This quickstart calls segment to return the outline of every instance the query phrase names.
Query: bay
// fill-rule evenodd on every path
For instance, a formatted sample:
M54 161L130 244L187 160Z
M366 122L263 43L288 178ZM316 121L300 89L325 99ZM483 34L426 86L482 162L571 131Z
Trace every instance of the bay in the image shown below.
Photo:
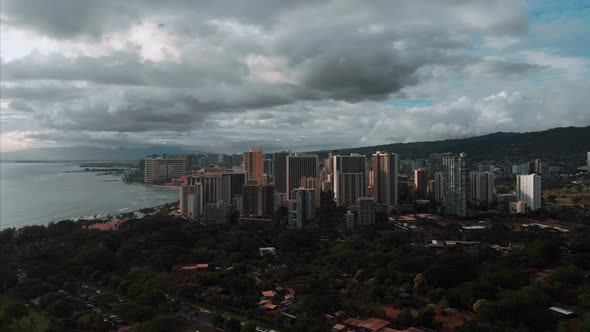
M103 217L177 201L179 189L147 186L142 184L128 184L121 181L120 175L99 175L95 172L79 172L83 170L77 162L64 162L56 163L46 162L30 163L0 162L0 228L17 227L39 224L46 224L52 221L94 216Z

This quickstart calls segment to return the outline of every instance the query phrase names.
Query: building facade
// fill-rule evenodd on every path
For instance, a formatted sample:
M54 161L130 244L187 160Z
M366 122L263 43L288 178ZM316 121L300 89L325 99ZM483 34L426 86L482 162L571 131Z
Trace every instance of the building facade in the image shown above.
M375 224L375 202L374 198L366 197L361 197L357 199L358 215L358 226L367 226Z
M414 186L415 196L421 198L423 198L427 196L428 181L428 170L424 168L419 168L414 170Z
M334 198L337 206L347 206L354 205L359 197L365 197L366 195L368 185L367 181L368 179L367 174L366 159L364 155L356 154L352 154L350 155L339 155L333 156L332 167L333 178Z
M317 155L301 154L292 154L287 156L286 165L286 170L287 174L286 179L287 180L286 185L288 199L293 199L293 190L299 187L302 179L310 177L315 178L319 178L319 160Z
M145 158L144 182L149 183L153 183L160 182L184 176L186 171L186 163L184 158Z
M490 172L470 172L470 190L469 194L470 200L470 204L473 206L486 209L492 207L493 203L494 203L495 187L494 188L495 177L494 173Z
M244 170L246 173L248 183L254 183L263 184L265 183L264 170L263 151L258 149L251 149L248 151L243 153L244 166Z
M274 211L275 195L275 189L274 185L244 185L242 194L243 200L243 204L241 214L243 215L264 216L268 216L272 215Z
M397 205L398 201L399 189L398 177L399 169L399 155L394 153L389 153L379 151L372 155L372 180L371 180L373 196L377 202L390 207Z
M464 152L457 155L453 154L443 156L442 161L443 176L444 178L442 198L442 204L443 214L447 215L466 216L467 194L466 178L467 178L466 160L467 156Z
M529 175L518 175L516 178L516 190L517 200L525 203L528 210L533 211L541 208L541 177L536 174L531 174Z
M302 229L306 223L313 221L315 218L315 212L316 208L315 203L315 190L306 188L297 188L293 190L292 196L293 198L288 201L288 224L289 228L298 229Z

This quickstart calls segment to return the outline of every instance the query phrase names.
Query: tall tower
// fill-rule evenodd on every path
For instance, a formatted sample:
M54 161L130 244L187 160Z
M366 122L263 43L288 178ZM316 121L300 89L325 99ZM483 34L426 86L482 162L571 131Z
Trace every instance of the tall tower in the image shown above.
M495 176L493 172L470 172L470 204L477 207L488 208L493 204L495 191L494 186Z
M422 198L426 197L428 184L428 172L425 168L419 168L414 170L414 189L417 196Z
M541 208L541 176L534 174L528 175L517 175L516 180L516 192L518 201L526 202L526 207L532 211Z
M376 202L389 206L393 206L397 204L398 200L398 184L399 162L399 155L394 153L390 154L386 152L381 152L379 151L372 155L373 168L372 175L373 192Z
M250 149L248 152L244 152L243 156L244 160L244 169L247 175L247 181L249 182L253 180L257 181L258 184L264 184L264 172L263 151L258 149Z
M273 180L275 187L276 193L287 193L286 185L287 181L286 161L287 159L288 153L284 151L281 152L273 153Z
M458 155L445 155L442 159L442 165L444 181L442 203L443 209L443 213L447 215L466 216L466 200L467 196L466 179L466 153L461 153Z
M332 166L333 176L334 197L337 205L342 206L354 205L359 197L365 197L366 195L368 185L367 180L366 160L364 155L356 154L352 154L347 156L343 155L339 155L333 156Z
M310 177L315 178L319 178L319 161L317 155L301 154L292 154L287 156L286 165L286 177L287 181L286 186L288 197L289 199L293 198L293 190L299 187L302 179Z
M312 221L315 217L315 189L301 188L293 189L292 195L293 199L289 200L288 205L288 218L289 228L300 229L308 222Z

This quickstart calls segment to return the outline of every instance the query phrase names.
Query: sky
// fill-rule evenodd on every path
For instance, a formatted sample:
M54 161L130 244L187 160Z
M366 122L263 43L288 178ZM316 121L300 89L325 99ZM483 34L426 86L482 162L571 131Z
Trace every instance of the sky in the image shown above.
M269 151L286 150L303 151L468 137L501 131L519 132L536 131L555 127L590 126L590 1L552 0L410 1L238 0L197 1L189 0L112 0L90 1L64 0L3 0L0 9L0 151L59 146L142 147L166 145L211 152L239 152L254 146Z

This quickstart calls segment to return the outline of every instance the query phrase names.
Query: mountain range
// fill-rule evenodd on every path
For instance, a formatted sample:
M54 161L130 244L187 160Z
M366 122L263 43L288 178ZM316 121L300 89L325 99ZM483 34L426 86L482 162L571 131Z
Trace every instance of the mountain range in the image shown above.
M397 143L363 147L339 149L340 153L359 153L369 155L377 151L395 152L406 158L422 158L433 152L466 152L471 159L491 159L504 157L554 153L576 154L590 151L590 126L584 127L571 127L555 128L543 131L523 133L505 132L500 132L474 137L436 141L404 143ZM127 148L123 147L111 148L89 147L66 147L36 148L0 153L0 160L24 161L29 160L49 161L68 160L135 160L144 158L148 155L164 153L170 154L179 153L204 153L199 151L191 150L181 147L163 147L159 146L146 148ZM329 150L313 151L323 157L327 155Z
M340 153L359 153L369 155L377 151L395 152L406 158L425 158L429 153L440 152L466 152L471 159L492 159L500 157L504 157L553 153L584 153L590 150L590 126L585 127L571 127L555 128L543 131L522 133L506 132L499 132L480 136L458 139L453 139L438 141L399 143L343 149L339 149ZM330 151L314 151L321 156L327 155Z

